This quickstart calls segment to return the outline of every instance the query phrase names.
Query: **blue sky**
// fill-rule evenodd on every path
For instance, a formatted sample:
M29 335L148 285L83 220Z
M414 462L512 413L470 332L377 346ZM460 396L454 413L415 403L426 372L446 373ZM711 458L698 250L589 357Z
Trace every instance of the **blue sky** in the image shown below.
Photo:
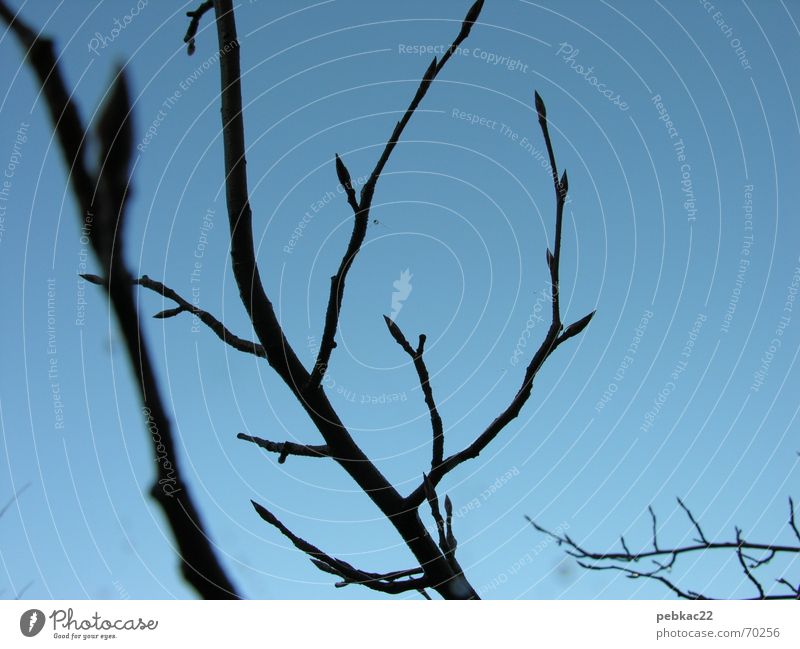
M446 453L462 449L507 405L547 324L545 249L553 235L554 201L532 98L536 88L547 104L557 159L571 178L562 256L562 306L567 322L598 309L590 327L549 359L521 416L477 459L453 472L440 486L454 501L460 562L482 596L507 598L657 598L669 596L660 586L581 570L525 522L525 514L596 549L611 548L623 532L632 547L650 543L649 504L660 514L662 545L685 543L693 532L674 501L680 495L702 521L707 535L731 540L734 524L762 542L788 542L787 497L797 493L800 306L793 301L800 283L798 70L799 8L796 2L538 2L487 0L480 22L430 90L379 182L367 239L351 273L327 387L332 401L362 447L404 494L416 486L429 462L430 424L413 368L382 322L404 270L411 275L395 319L409 338L427 334L426 358L446 430ZM0 521L0 593L37 598L180 598L194 596L180 579L164 519L145 494L155 474L147 433L114 320L101 291L78 281L77 273L90 270L64 168L35 83L16 42L6 34L1 40L0 159L6 178L0 249L6 315L0 322L4 367L0 384L0 498L29 486ZM368 174L431 58L430 48L450 44L469 5L462 1L389 3L334 0L326 2L243 2L238 8L251 197L261 273L293 346L309 367L321 333L329 283L349 238L352 214L338 189L332 156L338 151L356 179ZM340 590L253 512L250 498L264 503L299 535L366 570L405 569L414 561L392 528L338 466L321 460L291 458L284 464L235 438L238 432L319 444L319 437L268 365L234 351L185 316L144 323L181 442L184 469L225 564L245 595L257 598L380 598L355 586ZM84 119L90 123L118 64L131 74L138 148L126 237L131 270L163 281L218 316L242 337L252 335L229 269L219 116L216 34L206 18L191 58L182 44L188 5L118 0L81 13L65 2L26 2L21 13L54 36ZM681 584L721 596L752 595L734 560L687 558ZM163 309L161 297L140 293L144 316Z

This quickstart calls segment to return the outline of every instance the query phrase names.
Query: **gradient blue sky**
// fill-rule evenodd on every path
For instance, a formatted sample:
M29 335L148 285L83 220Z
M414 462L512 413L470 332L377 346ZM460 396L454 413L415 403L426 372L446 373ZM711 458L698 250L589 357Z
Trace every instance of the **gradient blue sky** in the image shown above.
M733 524L762 541L788 540L787 496L798 493L799 305L787 302L800 283L798 67L798 2L576 1L487 0L481 20L427 95L379 182L368 238L352 270L328 382L332 400L360 444L404 494L416 486L429 462L430 430L415 372L382 323L402 270L411 271L411 290L396 319L410 340L427 333L427 363L446 428L446 453L461 449L507 404L521 381L524 363L511 360L523 335L525 359L544 331L545 249L553 234L554 201L532 100L536 88L546 100L558 162L571 177L562 258L563 311L568 322L598 309L585 334L560 348L544 369L522 414L481 457L453 472L440 486L454 501L460 561L482 596L509 598L667 598L661 586L581 570L526 523L524 513L597 549L611 548L623 532L632 548L649 544L648 504L660 514L662 545L685 543L693 532L674 501L682 496L713 537L733 538ZM117 329L101 290L79 283L83 247L65 169L34 81L15 40L0 38L0 166L11 171L0 239L3 284L0 499L30 485L0 521L0 593L35 598L188 598L162 517L145 493L156 473L144 423ZM468 2L261 1L238 5L251 195L261 272L297 354L310 366L322 326L329 282L349 238L352 215L337 187L332 154L340 153L355 179L368 173L432 57L412 49L451 42ZM404 569L414 561L395 532L340 468L329 462L293 457L284 464L235 438L238 432L318 444L320 438L268 365L227 348L210 333L183 317L144 323L181 442L182 463L223 560L245 595L257 598L381 597L356 586L340 590L253 512L250 498L265 504L299 535L366 570ZM113 39L112 29L137 5L121 0L83 12L67 2L25 2L22 15L54 36L84 119L90 122L119 64L131 75L138 144L125 253L134 272L158 278L217 315L240 336L252 335L229 270L222 169L215 31L206 19L191 58L182 43L191 4L148 2ZM719 596L752 595L733 557L685 559L680 583ZM160 297L140 293L144 316L165 308ZM596 79L620 99L607 100L585 75ZM63 421L55 413L54 389L63 403ZM286 247L306 214L302 236Z

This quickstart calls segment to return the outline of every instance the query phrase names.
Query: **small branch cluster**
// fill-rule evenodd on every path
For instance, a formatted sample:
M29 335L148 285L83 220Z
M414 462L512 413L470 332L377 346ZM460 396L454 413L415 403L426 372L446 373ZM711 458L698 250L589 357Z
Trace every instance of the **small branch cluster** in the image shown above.
M157 460L158 474L151 493L163 511L176 541L183 575L201 596L208 599L239 598L236 590L218 559L195 504L188 484L183 480L170 416L160 393L159 384L149 350L142 335L131 278L124 259L123 234L133 156L132 102L124 70L117 71L91 132L84 126L72 93L68 88L53 42L28 26L0 0L0 17L27 52L27 61L38 78L58 143L68 169L70 186L80 208L81 229L86 231L103 276L87 275L86 279L104 287L118 321L144 409L159 432L158 438L151 436L151 449ZM86 145L91 137L96 141L99 155L94 167L87 162ZM161 487L163 480L175 483L169 492ZM169 462L159 461L168 456Z
M680 555L713 551L725 551L734 553L744 576L753 586L756 593L751 599L775 600L800 599L800 582L792 582L784 577L777 578L775 582L788 589L788 593L774 593L767 589L755 573L757 569L772 562L777 556L792 557L800 552L800 535L795 520L795 510L793 500L789 497L789 526L798 542L795 546L746 541L740 528L735 527L735 541L710 542L698 521L682 500L678 498L678 504L687 516L697 535L692 544L666 548L658 544L658 521L652 508L648 508L652 522L652 549L636 553L630 551L624 536L619 539L623 552L593 552L578 544L565 533L561 534L547 530L529 518L527 519L536 530L554 539L560 545L566 546L566 553L575 558L582 568L599 571L610 570L622 572L630 579L648 579L660 582L680 598L687 599L714 599L698 591L679 587L670 575ZM650 563L652 567L640 567L642 563Z

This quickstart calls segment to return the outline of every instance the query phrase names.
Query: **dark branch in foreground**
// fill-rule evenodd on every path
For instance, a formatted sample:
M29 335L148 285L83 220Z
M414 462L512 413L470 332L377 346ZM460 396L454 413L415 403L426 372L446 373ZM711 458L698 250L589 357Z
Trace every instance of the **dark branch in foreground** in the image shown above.
M120 70L115 78L99 116L95 133L99 146L100 156L96 170L90 170L85 158L86 131L68 89L51 41L38 35L7 8L4 2L0 0L0 16L27 51L27 59L40 82L57 139L69 171L69 181L80 208L81 228L88 231L92 248L105 278L102 282L117 318L142 401L145 424L158 434L150 435L158 473L151 494L161 507L177 544L183 576L202 597L209 599L238 598L235 588L220 564L181 471L171 422L161 396L150 354L143 337L136 308L131 279L122 255L122 235L129 188L129 171L133 154L130 98L125 77Z
M768 564L777 556L791 556L800 553L800 545L788 545L752 542L744 540L741 529L735 528L735 541L712 542L708 540L699 523L686 505L678 498L678 503L699 535L694 544L667 548L659 546L657 538L657 522L654 512L650 509L653 525L652 549L632 554L623 538L621 538L622 552L597 552L591 551L578 544L565 533L561 534L548 530L526 517L535 529L553 539L560 545L566 546L565 552L578 560L580 566L589 570L611 570L621 572L633 579L650 579L660 582L682 599L714 599L697 591L682 589L666 576L672 571L681 555L712 551L734 551L745 578L753 584L758 594L751 599L773 600L800 599L800 586L796 586L784 577L778 578L776 582L788 588L792 594L770 594L754 573L756 569ZM794 532L794 504L790 497L790 527ZM654 567L638 569L630 566L648 560ZM764 553L760 558L753 557L750 552Z
M483 7L484 0L477 0L467 13L457 36L440 60L434 57L425 73L413 98L400 121L396 125L362 191L357 201L349 172L337 154L335 158L337 175L346 192L348 202L354 213L354 225L350 240L336 273L331 279L330 293L321 342L316 361L306 389L313 390L318 388L327 369L332 352L336 345L335 339L345 287L346 277L360 249L366 235L369 219L369 215L376 186L383 170L407 125L435 79L457 49L468 36Z

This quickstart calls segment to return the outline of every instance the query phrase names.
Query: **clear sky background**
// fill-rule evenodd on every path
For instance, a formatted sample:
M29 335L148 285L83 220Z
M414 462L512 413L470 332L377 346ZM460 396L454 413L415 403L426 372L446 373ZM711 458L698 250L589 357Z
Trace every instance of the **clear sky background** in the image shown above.
M694 532L674 501L680 495L713 537L730 541L738 524L748 539L789 542L787 497L798 498L800 303L793 301L800 282L798 65L800 5L792 0L762 2L487 0L480 23L431 88L380 180L366 242L350 274L327 392L356 439L403 494L416 487L430 460L430 424L412 365L388 334L381 315L391 313L394 284L408 268L411 288L395 318L410 340L427 333L427 362L445 426L447 454L467 445L510 401L547 324L545 249L553 236L554 199L533 104L534 88L546 101L558 163L570 177L561 270L564 320L598 312L584 334L561 347L542 370L523 412L480 457L450 474L439 489L453 499L460 561L481 596L505 598L669 598L661 586L582 570L524 520L525 514L598 550L616 547L621 533L636 550L650 544L649 504L659 515L661 545L687 543ZM8 182L0 239L2 286L0 409L0 501L29 485L0 520L0 596L42 598L186 598L194 595L181 580L165 521L146 493L156 473L147 433L117 328L101 289L78 281L86 259L65 168L35 82L14 38L0 37L0 164ZM260 1L237 6L254 224L262 276L296 352L310 367L321 332L329 283L349 238L353 215L338 189L332 155L340 153L355 179L368 174L432 56L414 48L450 44L469 2ZM238 432L319 444L320 437L267 364L226 347L211 333L185 317L143 322L180 440L184 470L226 567L244 594L254 598L381 598L357 586L340 589L254 513L250 498L268 505L290 528L328 552L369 571L405 569L414 561L391 526L337 464L295 457L284 463L235 437ZM191 4L166 3L121 0L98 3L12 2L30 22L53 35L83 117L90 123L118 64L126 67L135 97L136 157L125 253L132 271L161 280L221 318L239 336L253 335L230 275L220 132L216 33L207 15L191 58L182 43ZM675 576L682 585L717 596L753 596L736 558L687 557ZM145 317L173 304L142 291L140 309ZM798 562L764 573L765 581L798 574Z

